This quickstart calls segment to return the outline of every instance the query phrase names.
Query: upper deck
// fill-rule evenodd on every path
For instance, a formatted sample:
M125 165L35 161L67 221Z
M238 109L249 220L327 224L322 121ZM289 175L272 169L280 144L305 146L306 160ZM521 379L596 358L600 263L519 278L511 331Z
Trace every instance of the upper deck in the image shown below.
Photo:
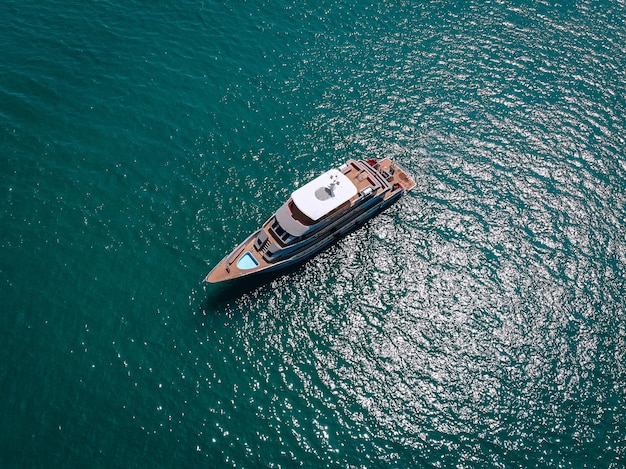
M358 192L357 188L350 179L337 169L331 169L303 186L292 193L292 199L298 210L311 220L316 221L327 215L355 196Z
M362 161L350 160L340 167L326 172L295 191L283 209L287 211L289 217L303 225L310 226L315 224L331 215L351 206L369 189L374 194L380 189L391 189L390 193L401 187L408 191L415 187L415 182L403 169L388 158L379 161L375 160Z

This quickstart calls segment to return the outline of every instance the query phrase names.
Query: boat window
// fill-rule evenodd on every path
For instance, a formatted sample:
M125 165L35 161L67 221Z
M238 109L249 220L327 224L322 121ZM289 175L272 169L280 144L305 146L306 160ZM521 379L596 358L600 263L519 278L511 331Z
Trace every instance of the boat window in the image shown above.
M291 213L294 219L298 221L303 225L310 226L316 223L308 217L302 212L300 210L295 204L292 199L290 200L288 206Z

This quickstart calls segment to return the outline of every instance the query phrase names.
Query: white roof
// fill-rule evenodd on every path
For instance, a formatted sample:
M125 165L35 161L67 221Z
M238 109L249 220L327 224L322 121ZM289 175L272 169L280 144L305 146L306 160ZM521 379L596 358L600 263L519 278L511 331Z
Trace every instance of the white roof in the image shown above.
M297 208L315 222L347 201L357 194L357 188L348 177L336 169L331 169L293 192L292 198Z

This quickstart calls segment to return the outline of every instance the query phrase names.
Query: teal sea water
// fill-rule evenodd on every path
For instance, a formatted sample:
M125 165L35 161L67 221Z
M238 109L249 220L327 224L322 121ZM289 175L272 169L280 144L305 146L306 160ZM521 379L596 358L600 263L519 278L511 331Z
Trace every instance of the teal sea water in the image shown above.
M0 468L62 467L288 467L623 468L626 464L626 6L623 1L303 1L2 1L0 11ZM385 212L305 264L266 281L229 285L203 285L202 278L236 243L262 223L297 186L347 158L393 157L416 177L417 188Z

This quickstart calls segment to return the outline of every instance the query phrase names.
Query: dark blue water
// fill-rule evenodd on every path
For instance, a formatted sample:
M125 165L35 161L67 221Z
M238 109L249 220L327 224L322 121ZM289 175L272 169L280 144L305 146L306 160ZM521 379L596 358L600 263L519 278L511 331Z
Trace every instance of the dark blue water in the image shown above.
M0 387L0 467L511 467L620 468L626 466L626 281L626 55L626 5L620 0L596 2L213 2L40 2L7 0L0 7ZM414 175L418 187L394 206L302 266L273 278L231 286L202 284L205 274L240 240L259 226L300 184L347 159L391 156Z

